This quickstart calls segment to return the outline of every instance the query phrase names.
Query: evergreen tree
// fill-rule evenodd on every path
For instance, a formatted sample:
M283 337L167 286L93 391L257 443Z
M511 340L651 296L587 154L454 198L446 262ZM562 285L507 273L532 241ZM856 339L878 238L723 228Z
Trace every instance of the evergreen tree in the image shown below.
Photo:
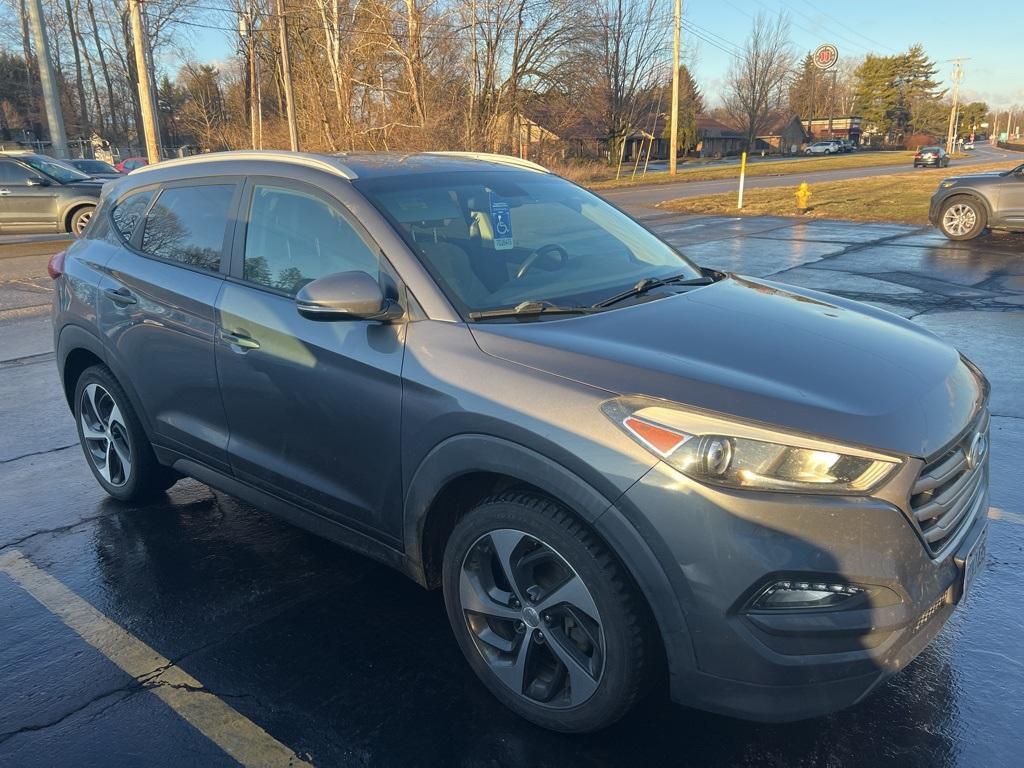
M929 59L920 44L915 44L905 53L892 56L877 56L870 53L854 73L855 83L854 111L863 118L867 128L873 132L881 134L890 142L900 141L907 133L918 131L934 132L938 106L944 93L934 79L937 69L935 62Z
M705 109L705 103L703 95L691 73L685 65L680 65L679 70L679 99L678 122L678 135L680 148L684 153L695 147L699 139L697 124L697 116L703 113ZM666 123L664 138L669 138L670 123Z
M814 64L812 54L808 53L801 62L789 86L788 97L788 107L792 113L805 121L818 116L822 111L827 98L829 85L823 72Z

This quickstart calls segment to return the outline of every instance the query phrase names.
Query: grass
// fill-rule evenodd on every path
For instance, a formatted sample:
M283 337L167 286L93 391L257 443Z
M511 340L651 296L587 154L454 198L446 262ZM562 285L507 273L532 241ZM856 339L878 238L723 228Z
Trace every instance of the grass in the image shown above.
M746 173L747 177L785 175L797 173L855 168L911 165L914 152L886 151L882 152L857 152L833 156L796 158L784 161L762 162L756 159L748 164ZM680 164L680 172L674 177L663 171L650 172L642 178L638 173L636 179L631 179L632 166L623 166L622 177L618 180L614 179L614 169L607 170L610 178L596 175L588 179L573 179L593 189L606 189L639 185L704 181L738 178L740 165L736 164L688 170L694 161Z
M860 221L879 221L927 225L929 201L941 179L953 175L951 169L920 169L910 173L811 184L810 206L806 213L797 212L795 194L798 185L763 189L747 189L744 196L744 209L736 209L737 196L735 192L718 194L695 198L670 200L659 204L659 208L691 214L713 215L792 216ZM970 166L968 173L1008 169L1007 163Z

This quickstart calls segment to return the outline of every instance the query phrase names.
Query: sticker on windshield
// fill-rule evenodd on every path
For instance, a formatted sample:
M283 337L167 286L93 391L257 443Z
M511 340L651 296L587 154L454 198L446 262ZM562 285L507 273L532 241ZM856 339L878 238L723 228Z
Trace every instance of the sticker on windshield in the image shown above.
M507 203L497 201L492 198L490 204L490 212L493 235L493 245L496 250L503 250L512 249L514 245L510 209Z

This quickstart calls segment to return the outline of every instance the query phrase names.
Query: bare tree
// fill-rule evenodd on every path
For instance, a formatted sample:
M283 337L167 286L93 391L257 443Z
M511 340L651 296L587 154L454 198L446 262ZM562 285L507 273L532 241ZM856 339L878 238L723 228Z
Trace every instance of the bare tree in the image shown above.
M794 61L790 39L788 18L784 13L772 20L764 13L758 13L751 31L744 44L742 57L734 60L728 76L723 106L733 122L745 133L748 150L753 148L756 137L766 129L786 100L786 87Z

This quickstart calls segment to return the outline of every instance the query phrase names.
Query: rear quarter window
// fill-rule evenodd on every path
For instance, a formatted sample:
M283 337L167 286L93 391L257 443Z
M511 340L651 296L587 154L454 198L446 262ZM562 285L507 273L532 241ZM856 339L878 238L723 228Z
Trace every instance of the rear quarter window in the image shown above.
M135 230L142 218L154 194L154 190L150 189L130 194L117 203L111 211L110 218L116 230L125 241L130 241Z
M235 185L234 184L164 188L146 216L141 247L143 252L156 257L211 271L219 271L221 258Z

